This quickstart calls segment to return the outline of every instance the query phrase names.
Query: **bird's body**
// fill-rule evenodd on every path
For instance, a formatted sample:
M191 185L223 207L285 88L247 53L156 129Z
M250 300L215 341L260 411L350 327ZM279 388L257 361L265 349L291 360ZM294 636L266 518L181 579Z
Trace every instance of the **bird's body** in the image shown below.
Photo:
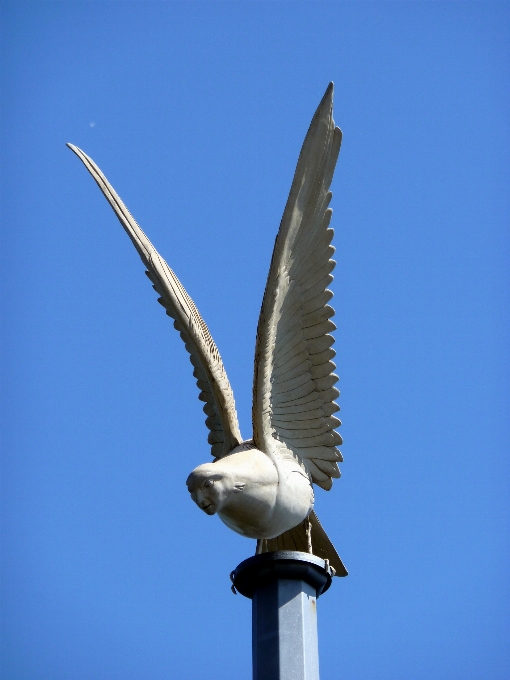
M293 528L307 518L313 508L314 498L313 488L308 476L290 454L285 457L275 451L271 457L258 449L250 441L243 443L226 456L212 463L207 463L196 468L188 477L187 484L193 499L208 514L217 514L228 527L246 537L258 539L272 539Z
M226 525L241 535L263 541L266 549L310 549L310 526L314 531L314 553L329 559L339 576L347 573L313 511L314 497L312 482L329 491L333 478L340 476L337 464L343 458L336 447L342 441L336 429L341 423L333 414L338 411L333 342L333 308L327 304L333 294L328 289L335 263L331 258L333 253L329 188L340 148L342 134L333 121L333 86L331 82L312 120L301 151L275 245L258 323L253 388L253 439L244 442L240 432L233 394L220 354L197 308L177 277L151 243L98 167L84 152L72 145L68 145L83 161L112 207L139 254L162 304L179 332L188 351L204 408L214 462L199 466L188 476L187 485L193 499L205 513L218 515Z

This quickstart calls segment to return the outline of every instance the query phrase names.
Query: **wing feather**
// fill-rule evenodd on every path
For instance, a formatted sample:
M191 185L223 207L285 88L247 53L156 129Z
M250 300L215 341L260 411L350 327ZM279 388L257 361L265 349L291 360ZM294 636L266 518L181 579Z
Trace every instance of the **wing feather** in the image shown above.
M210 431L208 441L211 445L211 453L216 458L224 456L242 442L233 395L219 352L206 325L192 300L174 273L152 245L96 164L82 151L74 145L68 144L69 148L82 160L110 204L135 247L147 269L146 273L159 296L158 301L165 307L167 315L174 319L174 326L180 333L194 369L193 374L200 392L199 399L205 403L203 409L207 417L205 422Z
M336 462L332 462L328 460L324 460L319 458L315 458L314 461L315 465L323 472L327 474L329 477L336 478L340 478L340 472L338 466Z
M274 414L273 419L273 423L279 427L279 431L280 435L286 427L291 427L290 433L296 434L300 430L306 431L306 435L314 433L319 434L323 431L327 431L330 429L330 425L324 418L324 414L322 413L315 418L310 416L317 411L306 412L307 419L284 420Z
M329 319L335 315L335 310L329 305L325 305L307 313L302 315L302 323L305 328L318 324Z
M273 374L273 381L275 385L280 385L292 378L297 378L301 376L306 373L311 373L312 363L307 359L303 361L298 365L293 368L279 374Z
M295 367L305 362L309 361L309 354L307 350L302 350L302 351L292 356L284 362L275 363L275 367L273 373L273 377L277 377L278 375L283 374L291 370ZM311 359L309 364L312 364Z
M311 400L304 402L292 402L288 404L275 404L272 411L275 416L282 414L291 416L291 420L299 420L302 416L304 419L306 413L311 412L315 409L319 408L323 409L323 401L322 397L314 393Z
M329 348L322 351L315 353L309 354L309 359L312 365L318 365L328 361L335 357L335 351Z
M323 275L330 274L334 269L336 265L336 261L330 259L325 263L320 261L315 265L313 269L308 270L305 276L302 278L301 283L303 285L313 276L314 276L319 272ZM328 250L328 254L333 255L334 253L334 249L331 245L331 251Z
M326 305L330 301L333 296L333 292L329 290L325 290L307 303L302 305L302 313L307 314L321 308Z
M336 326L333 322L328 319L328 320L309 326L303 328L303 337L306 339L315 339L327 334L335 330L336 330Z
M290 340L288 340L285 346L284 351L279 351L278 355L275 354L275 365L280 365L290 360L292 356L296 353L300 353L305 350L308 351L307 346L307 342L306 344L301 335L298 334Z
M301 298L304 303L308 302L324 291L333 280L333 276L330 274L323 276L319 276L315 275L302 286L301 291Z
M315 114L304 142L275 245L258 325L255 358L253 421L255 445L268 453L277 439L300 460L314 481L325 489L331 488L332 479L339 476L337 464L342 458L336 447L342 440L335 430L341 423L333 414L339 409L334 401L340 392L334 387L336 381L332 331L337 327L331 320L335 313L329 302L333 295L329 288L335 263L331 258L336 250L332 247L333 230L329 227L332 213L329 207L331 196L329 189L340 147L341 135L332 118L332 83Z
M334 337L328 334L322 337L313 339L314 340L308 343L309 351L311 356L318 353L330 348L334 343Z
M319 408L311 409L304 413L299 414L289 413L279 413L275 411L273 415L273 421L275 422L282 423L287 422L291 423L296 424L301 421L309 422L308 418L309 419L321 419L325 414L324 409L320 406Z

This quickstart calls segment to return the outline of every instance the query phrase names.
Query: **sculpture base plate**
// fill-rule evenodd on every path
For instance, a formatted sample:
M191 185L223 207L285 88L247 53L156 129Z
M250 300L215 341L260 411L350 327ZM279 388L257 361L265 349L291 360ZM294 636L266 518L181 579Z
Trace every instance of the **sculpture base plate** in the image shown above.
M332 581L333 572L326 561L312 554L295 551L276 551L255 555L241 562L231 574L231 578L234 588L243 595L251 599L258 588L267 584L281 579L300 580L310 585L315 591L317 597L328 590Z

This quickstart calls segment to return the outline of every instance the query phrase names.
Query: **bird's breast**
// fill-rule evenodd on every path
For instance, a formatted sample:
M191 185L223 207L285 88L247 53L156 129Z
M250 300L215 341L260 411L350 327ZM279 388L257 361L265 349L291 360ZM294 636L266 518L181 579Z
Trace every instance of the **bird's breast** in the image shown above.
M228 501L218 513L224 523L238 533L251 538L272 538L292 528L304 520L313 507L313 492L309 480L296 463L284 461L274 461L266 454L255 448L247 450L234 451L216 463L232 477L235 486Z

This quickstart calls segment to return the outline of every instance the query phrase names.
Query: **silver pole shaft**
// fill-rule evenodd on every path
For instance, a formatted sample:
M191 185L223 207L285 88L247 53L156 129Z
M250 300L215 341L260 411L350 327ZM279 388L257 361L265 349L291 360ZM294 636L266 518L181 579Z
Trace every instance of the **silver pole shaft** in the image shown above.
M252 598L253 672L253 680L319 680L319 669L316 600L316 589L302 580L286 579L279 579L257 589Z
M295 551L279 551L255 555L241 563L231 574L233 589L252 599L253 680L319 680L319 670L316 599L330 587L334 572L326 561L314 555Z

